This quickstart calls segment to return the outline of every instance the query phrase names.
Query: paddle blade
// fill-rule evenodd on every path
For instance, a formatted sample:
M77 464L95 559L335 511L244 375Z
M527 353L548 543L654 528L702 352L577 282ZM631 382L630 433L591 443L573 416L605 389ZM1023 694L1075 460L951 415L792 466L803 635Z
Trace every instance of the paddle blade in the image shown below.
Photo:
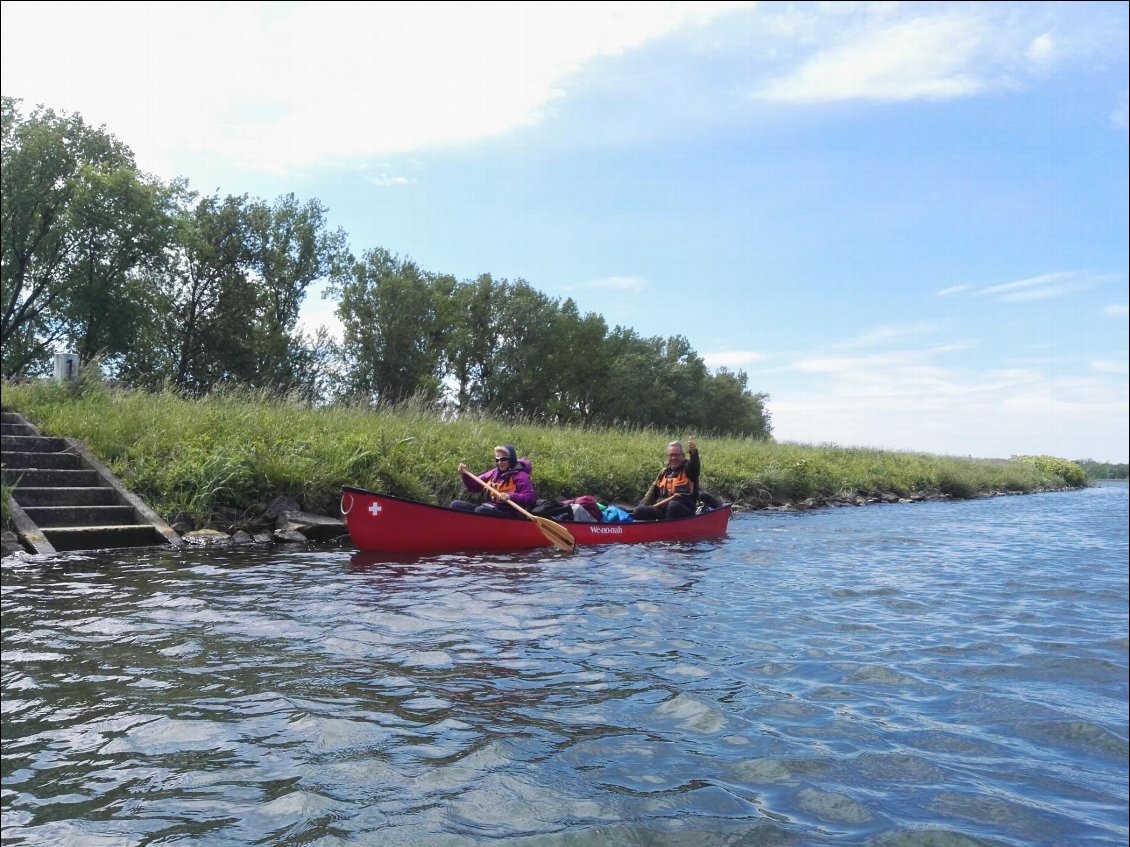
M545 518L535 517L535 523L547 539L562 551L571 554L575 552L576 540L571 533L559 524Z

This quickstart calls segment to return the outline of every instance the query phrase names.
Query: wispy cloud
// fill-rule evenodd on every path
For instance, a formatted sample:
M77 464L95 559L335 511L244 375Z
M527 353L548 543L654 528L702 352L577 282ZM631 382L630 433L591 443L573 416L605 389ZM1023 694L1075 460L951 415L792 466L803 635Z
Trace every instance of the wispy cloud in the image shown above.
M1130 373L1130 367L1127 359L1118 360L1098 360L1090 362L1090 368L1098 373L1109 374L1126 374Z
M975 290L971 296L989 298L1008 303L1027 302L1051 299L1064 296L1088 289L1098 284L1115 281L1118 277L1111 275L1101 275L1078 271L1049 273Z
M1066 292L1072 284L1077 282L1079 275L1071 272L1056 272L995 285L980 289L974 293L977 297L988 297L1007 302L1016 302L1026 300L1048 299Z
M951 296L970 290L970 285L956 285L938 291L936 296L943 297Z
M649 284L646 279L636 276L612 276L582 283L582 287L592 289L603 289L629 292L635 294L640 294L648 289Z
M1111 116L1112 123L1116 128L1124 131L1130 128L1130 91L1125 90L1121 92L1120 101L1113 110Z
M1116 317L1125 318L1130 315L1130 307L1126 304L1113 304L1105 307L1103 311L1105 315Z
M775 101L810 103L849 100L900 101L918 99L945 99L978 94L986 85L975 72L974 61L984 49L989 34L978 17L955 13L889 22L882 20L862 32L846 30L839 36L851 39L812 56L794 71L769 81L754 92L754 98Z
M1050 4L1038 4L1040 14L1018 14L1007 4L981 3L917 4L893 3L833 3L789 5L787 12L774 13L778 5L766 6L766 17L778 20L772 34L792 38L782 53L789 60L775 76L753 87L752 96L759 100L800 104L852 101L891 102L967 98L993 91L1014 90L1082 56L1102 52L1122 57L1123 47L1110 43L1109 32L1085 30L1079 16L1062 15ZM1125 107L1115 112L1125 121Z
M895 342L901 342L911 338L921 338L937 334L940 328L936 325L925 323L917 323L908 325L879 327L850 339L831 345L833 349L856 349L880 346Z
M901 350L857 356L816 355L799 357L790 365L791 369L801 373L838 376L859 383L873 383L880 374L885 381L893 374L912 375L917 379L926 374L937 376L945 372L941 368L926 363L927 352Z
M406 176L391 176L386 175L370 177L368 181L372 184L379 187L392 187L408 185L416 181Z

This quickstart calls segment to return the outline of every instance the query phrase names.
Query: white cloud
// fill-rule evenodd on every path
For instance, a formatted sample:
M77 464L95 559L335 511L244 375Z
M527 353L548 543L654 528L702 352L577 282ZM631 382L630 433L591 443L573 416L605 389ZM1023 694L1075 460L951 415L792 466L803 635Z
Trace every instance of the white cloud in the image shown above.
M1052 4L1020 4L1020 14L1010 3L840 3L766 5L764 31L775 41L767 55L780 62L781 71L753 89L754 99L790 103L820 103L854 101L892 102L965 98L991 91L1016 90L1036 78L1073 61L1101 56L1125 62L1118 15L1088 17L1061 11ZM1125 107L1117 109L1115 120L1126 121Z
M1051 33L1043 33L1032 40L1028 46L1027 55L1032 63L1039 66L1045 66L1051 64L1056 58L1058 51L1058 47Z
M878 346L894 341L900 341L910 338L919 338L936 334L939 330L938 326L925 323L917 323L908 325L879 327L856 337L833 345L836 349L854 349Z
M1030 289L1051 284L1057 284L1072 278L1072 274L1068 272L1055 272L996 285L981 289L977 292L977 296L987 296L1014 292L1018 290Z
M914 18L892 23L881 19L869 29L858 32L848 29L840 35L852 39L816 54L798 69L763 85L754 95L757 99L802 103L857 100L899 101L917 99L945 99L978 94L986 85L975 72L975 61L986 47L989 34L978 17L957 13Z
M1090 362L1090 368L1098 373L1109 374L1126 374L1130 373L1130 367L1126 358L1119 360L1098 360Z
M411 184L416 181L406 176L377 176L370 177L368 181L372 184L378 187L402 186Z
M491 137L537 121L560 94L560 81L594 57L618 55L687 26L700 25L745 3L316 3L23 3L3 3L3 94L82 115L89 124L106 126L134 150L143 169L171 176L173 155L184 152L223 157L246 167L281 172L360 156L390 154Z
M1031 302L1059 298L1080 289L1079 284L1064 283L1056 286L1046 286L1039 288L1002 295L996 298L1000 302L1013 303Z
M783 441L917 451L928 444L932 452L947 455L968 455L970 445L978 445L977 457L1006 457L1017 454L1048 454L1070 459L1080 459L1078 444L1087 444L1090 457L1102 461L1125 461L1128 414L1125 382L1111 382L1108 378L1051 380L1030 369L1010 369L981 374L942 368L916 368L872 357L865 360L808 360L806 368L821 367L824 379L815 383L794 381L780 390L770 389L768 405L776 438Z
M1079 271L1050 273L983 288L975 292L973 296L982 297L990 297L1000 302L1029 302L1056 298L1084 290L1098 284L1113 281L1116 277L1109 275L1097 275Z
M761 368L753 375L758 389L769 393L768 407L776 439L783 441L917 451L927 444L935 454L966 455L973 444L979 457L1006 457L1017 454L1047 454L1078 460L1078 444L1087 444L1092 457L1102 461L1125 461L1128 402L1125 377L1128 361L1118 357L1091 361L1089 375L1068 378L1050 376L1061 372L1059 357L1002 367L957 356L972 345L962 342L880 351L838 356L834 351L797 356L778 373ZM931 334L929 324L884 327L861 335L859 339L909 339Z
M1111 116L1111 120L1115 127L1124 131L1130 128L1130 91L1125 90L1121 92L1120 101L1113 110Z
M788 368L800 373L832 379L825 391L846 396L899 396L916 403L919 397L940 397L954 392L946 369L928 362L930 351L893 351L862 356L815 355L799 357Z
M968 285L958 285L937 291L937 297L948 297L960 294L978 298L989 298L1004 303L1032 302L1063 297L1109 283L1124 284L1124 277L1112 274L1096 274L1084 271L1063 271L1043 274L976 289ZM1104 310L1105 314L1117 317L1127 315L1126 305L1109 305Z
M325 328L332 337L339 342L343 339L344 327L336 313L338 302L332 299L323 299L322 295L326 282L317 282L308 289L302 304L298 325L298 330L312 335L320 328Z
M1124 318L1130 315L1130 307L1126 304L1113 304L1105 307L1103 311L1106 315L1114 317L1120 317Z

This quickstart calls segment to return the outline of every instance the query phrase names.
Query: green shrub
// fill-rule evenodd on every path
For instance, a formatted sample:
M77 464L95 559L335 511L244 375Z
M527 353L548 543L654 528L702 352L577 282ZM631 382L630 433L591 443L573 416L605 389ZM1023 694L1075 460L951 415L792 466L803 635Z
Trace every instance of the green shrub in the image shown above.
M1013 457L1016 461L1033 466L1041 472L1051 478L1060 481L1064 487L1072 488L1085 487L1087 483L1087 476L1083 469L1077 464L1063 459L1045 455L1039 456L1017 456Z

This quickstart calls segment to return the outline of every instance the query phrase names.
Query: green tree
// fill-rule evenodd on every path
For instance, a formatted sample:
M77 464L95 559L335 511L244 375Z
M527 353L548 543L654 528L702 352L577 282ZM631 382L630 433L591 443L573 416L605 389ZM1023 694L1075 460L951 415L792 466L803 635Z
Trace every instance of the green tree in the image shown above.
M373 402L395 402L414 397L436 404L442 397L442 365L447 331L442 304L451 297L454 283L450 277L436 276L422 272L414 262L379 248L366 252L360 262L356 262L348 274L337 274L327 291L339 298L338 315L343 325L343 390L349 395L363 395Z
M494 373L499 364L498 345L499 328L501 324L496 307L506 296L505 287L497 284L488 273L471 280L455 284L447 304L441 304L441 311L449 327L444 352L444 370L454 384L456 407L461 410L484 409L490 407L494 399L488 392L490 386L494 385Z
M747 388L748 376L743 372L733 372L721 367L718 372L704 380L697 406L700 418L698 422L692 425L698 432L748 437L761 440L768 439L772 432L769 414L765 406L768 396L764 393L751 394Z
M561 305L561 318L558 325L560 356L553 369L561 394L561 406L555 418L564 423L573 423L585 426L593 424L597 414L608 361L607 347L608 329L605 320L595 313L580 315L573 300L568 299Z
M490 398L488 407L492 412L540 421L552 420L560 397L558 374L568 365L569 359L562 347L560 311L556 302L524 281L520 280L512 284L501 282L503 296L495 298L491 319L496 352L489 379L484 382L484 394Z
M661 362L658 339L644 339L631 329L617 326L592 353L599 370L587 394L589 406L589 422L606 426L654 426L662 415L654 396L661 383Z
M67 344L85 363L100 355L111 363L133 348L150 302L138 276L161 267L164 260L163 253L172 232L172 198L175 189L144 181L129 167L103 171L85 166L72 202L70 215L74 252L71 280L59 302L59 318Z
M125 356L120 374L133 384L156 387L166 383L192 395L203 395L232 372L224 364L246 333L239 330L246 303L253 308L255 299L245 275L245 197L188 197L179 212L164 266L147 274L145 280L153 307L135 345Z
M247 323L243 335L249 341L241 348L251 356L235 373L239 380L287 394L309 383L311 375L303 372L309 351L301 335L295 332L300 307L311 284L320 279L337 275L353 261L346 246L347 238L342 229L330 230L326 218L326 208L316 199L301 204L292 193L277 199L273 206L257 201L245 207L247 273L254 282L258 295L250 311L244 313Z
M702 396L701 388L708 375L704 362L693 349L685 337L678 335L657 343L660 355L660 370L656 384L651 388L653 416L649 423L656 426L672 427L677 430L696 429L701 425L700 403Z
M335 347L325 334L307 337L297 329L298 309L309 285L345 262L344 233L327 231L324 209L316 201L301 205L289 194L273 206L241 196L203 197L184 191L163 265L144 276L151 308L129 353L123 357L122 375L133 383L152 386L167 384L197 396L227 383L280 393L294 393L312 399L327 386L334 369L328 364Z
M138 172L131 150L104 130L88 127L78 115L59 114L40 105L26 120L21 115L17 98L2 98L2 216L2 261L0 265L0 333L4 377L44 371L49 355L59 343L76 344L86 359L101 351L121 352L128 344L129 327L136 316L130 278L137 269L153 265L159 258L169 190Z

